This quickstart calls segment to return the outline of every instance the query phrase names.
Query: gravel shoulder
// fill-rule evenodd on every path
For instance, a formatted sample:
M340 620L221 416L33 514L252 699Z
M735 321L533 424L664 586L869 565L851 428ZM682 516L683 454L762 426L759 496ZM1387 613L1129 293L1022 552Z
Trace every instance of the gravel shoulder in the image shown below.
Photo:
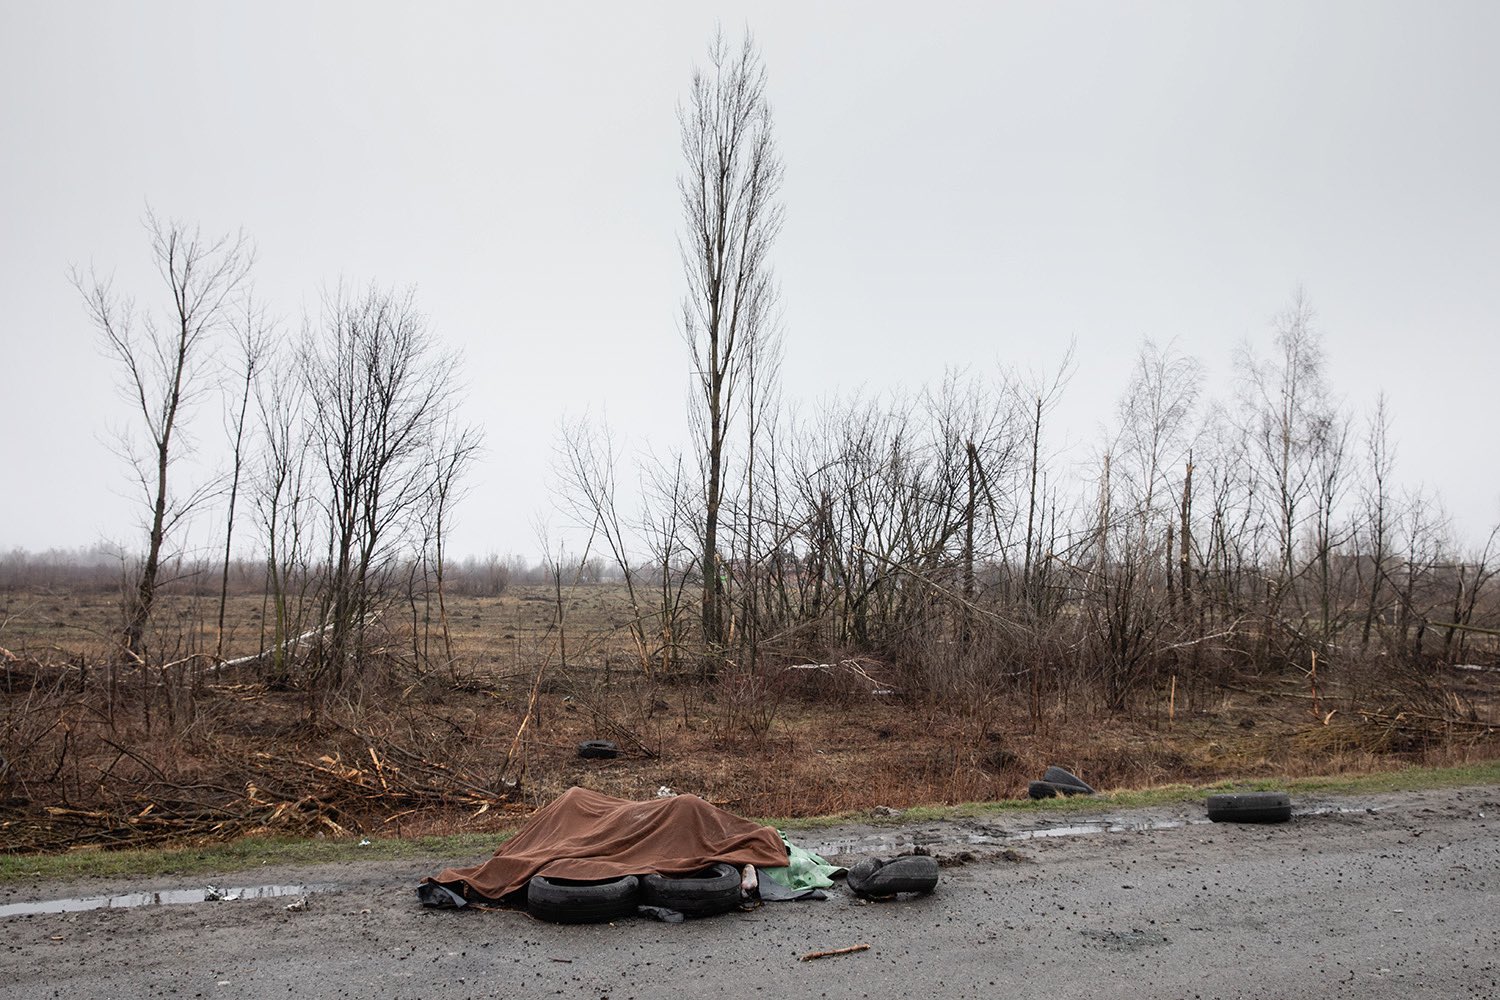
M1005 986L1055 998L1500 997L1500 788L1486 787L1296 800L1293 822L1270 826L1206 824L1200 803L1123 812L1069 813L1045 825L1037 814L919 823L787 830L794 841L845 860L924 847L943 863L940 887L932 896L886 903L861 903L840 885L825 902L782 903L677 926L636 919L613 925L555 927L514 911L430 911L417 905L413 887L422 876L481 857L260 869L211 878L12 883L0 886L0 903L219 886L335 884L294 913L284 898L95 910L1 918L0 972L7 997L609 997L614 998L774 994L787 997L993 996ZM865 943L868 952L800 963L805 952Z

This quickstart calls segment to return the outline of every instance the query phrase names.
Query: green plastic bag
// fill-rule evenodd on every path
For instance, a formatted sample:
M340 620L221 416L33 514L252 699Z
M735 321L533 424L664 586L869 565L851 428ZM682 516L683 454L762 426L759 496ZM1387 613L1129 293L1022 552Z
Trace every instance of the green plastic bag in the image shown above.
M767 877L785 887L796 890L829 888L835 885L831 876L846 871L841 867L829 864L825 859L788 841L783 833L778 830L789 857L789 865L782 867L756 868L761 877Z

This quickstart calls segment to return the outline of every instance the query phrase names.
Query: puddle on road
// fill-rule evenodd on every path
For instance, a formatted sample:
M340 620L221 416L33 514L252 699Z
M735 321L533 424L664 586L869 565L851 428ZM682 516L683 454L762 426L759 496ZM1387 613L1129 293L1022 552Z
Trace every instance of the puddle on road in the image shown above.
M970 834L970 843L999 843L1061 837L1083 836L1104 833L1142 832L1182 828L1192 825L1201 825L1211 823L1207 818L1199 819L1174 819L1126 823L1114 822L1091 823L1013 832L992 837ZM975 837L985 837L976 841Z
M808 849L823 855L847 855L876 852L920 843L927 846L996 845L1044 839L1073 837L1103 834L1132 833L1177 829L1203 825L1214 825L1212 820L1201 818L1178 818L1125 822L1109 819L1093 822L1006 832L985 832L968 829L939 830L931 829L914 834L877 833L855 841L831 842L807 845ZM1377 810L1361 807L1315 807L1293 812L1293 818L1329 815L1373 813Z
M1042 839L1074 837L1108 833L1140 832L1176 828L1209 823L1208 819L1165 819L1127 823L1113 820L1004 832L987 832L961 828L948 831L929 830L913 835L874 834L859 840L808 845L809 849L821 854L848 855L898 847L919 842L930 846L953 845L998 845Z
M270 885L217 889L211 886L202 889L147 892L26 902L0 905L0 918L28 915L71 912L101 909L214 902L228 902L289 896L301 896L335 888L329 884Z

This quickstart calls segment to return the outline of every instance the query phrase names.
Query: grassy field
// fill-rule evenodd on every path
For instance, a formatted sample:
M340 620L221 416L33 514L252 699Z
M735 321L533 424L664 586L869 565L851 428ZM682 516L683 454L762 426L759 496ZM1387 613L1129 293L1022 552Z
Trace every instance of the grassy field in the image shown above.
M453 662L442 657L438 626L419 608L395 604L385 616L417 627L398 639L381 678L314 702L304 690L268 687L254 665L214 671L189 654L216 650L217 601L173 596L158 607L159 641L179 653L177 665L162 671L106 670L118 607L110 594L0 593L1 753L0 848L10 852L52 852L156 846L200 848L225 841L321 835L334 844L366 837L378 844L428 837L492 837L574 784L636 799L665 788L695 793L746 816L802 817L1017 800L1048 764L1062 764L1113 794L1229 781L1398 780L1412 767L1482 767L1497 757L1498 674L1449 670L1439 679L1463 710L1442 717L1356 697L1335 674L1325 678L1316 709L1296 678L1245 676L1221 683L1183 676L1172 690L1149 691L1126 712L1109 713L1081 698L1031 706L1023 693L996 686L985 698L946 701L886 686L880 661L865 659L872 680L774 666L752 677L728 671L705 681L689 670L665 676L641 662L622 627L630 613L619 587L581 586L563 595L561 628L557 594L543 587L513 587L499 597L453 597L447 603ZM259 650L264 609L258 597L235 597L228 610L224 654L229 660ZM612 739L623 752L609 761L579 758L579 742Z

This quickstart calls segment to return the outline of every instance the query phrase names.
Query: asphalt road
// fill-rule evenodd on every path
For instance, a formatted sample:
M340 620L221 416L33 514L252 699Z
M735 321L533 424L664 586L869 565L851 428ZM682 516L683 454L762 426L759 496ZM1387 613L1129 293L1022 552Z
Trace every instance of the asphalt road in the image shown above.
M799 842L844 854L891 853L905 843L924 843L945 862L941 884L931 897L862 904L840 886L828 901L770 904L753 911L674 925L633 918L615 925L555 927L511 911L429 911L417 906L412 887L421 876L470 858L231 873L219 878L0 885L0 903L201 886L332 882L341 888L312 895L304 912L288 912L285 899L152 906L0 918L0 996L22 1000L46 997L454 997L805 997L1276 998L1500 998L1500 787L1294 802L1300 814L1284 826L1201 824L1201 806L1054 820L1127 829L1018 840L1038 817L789 832ZM805 952L868 943L864 952L803 963Z

